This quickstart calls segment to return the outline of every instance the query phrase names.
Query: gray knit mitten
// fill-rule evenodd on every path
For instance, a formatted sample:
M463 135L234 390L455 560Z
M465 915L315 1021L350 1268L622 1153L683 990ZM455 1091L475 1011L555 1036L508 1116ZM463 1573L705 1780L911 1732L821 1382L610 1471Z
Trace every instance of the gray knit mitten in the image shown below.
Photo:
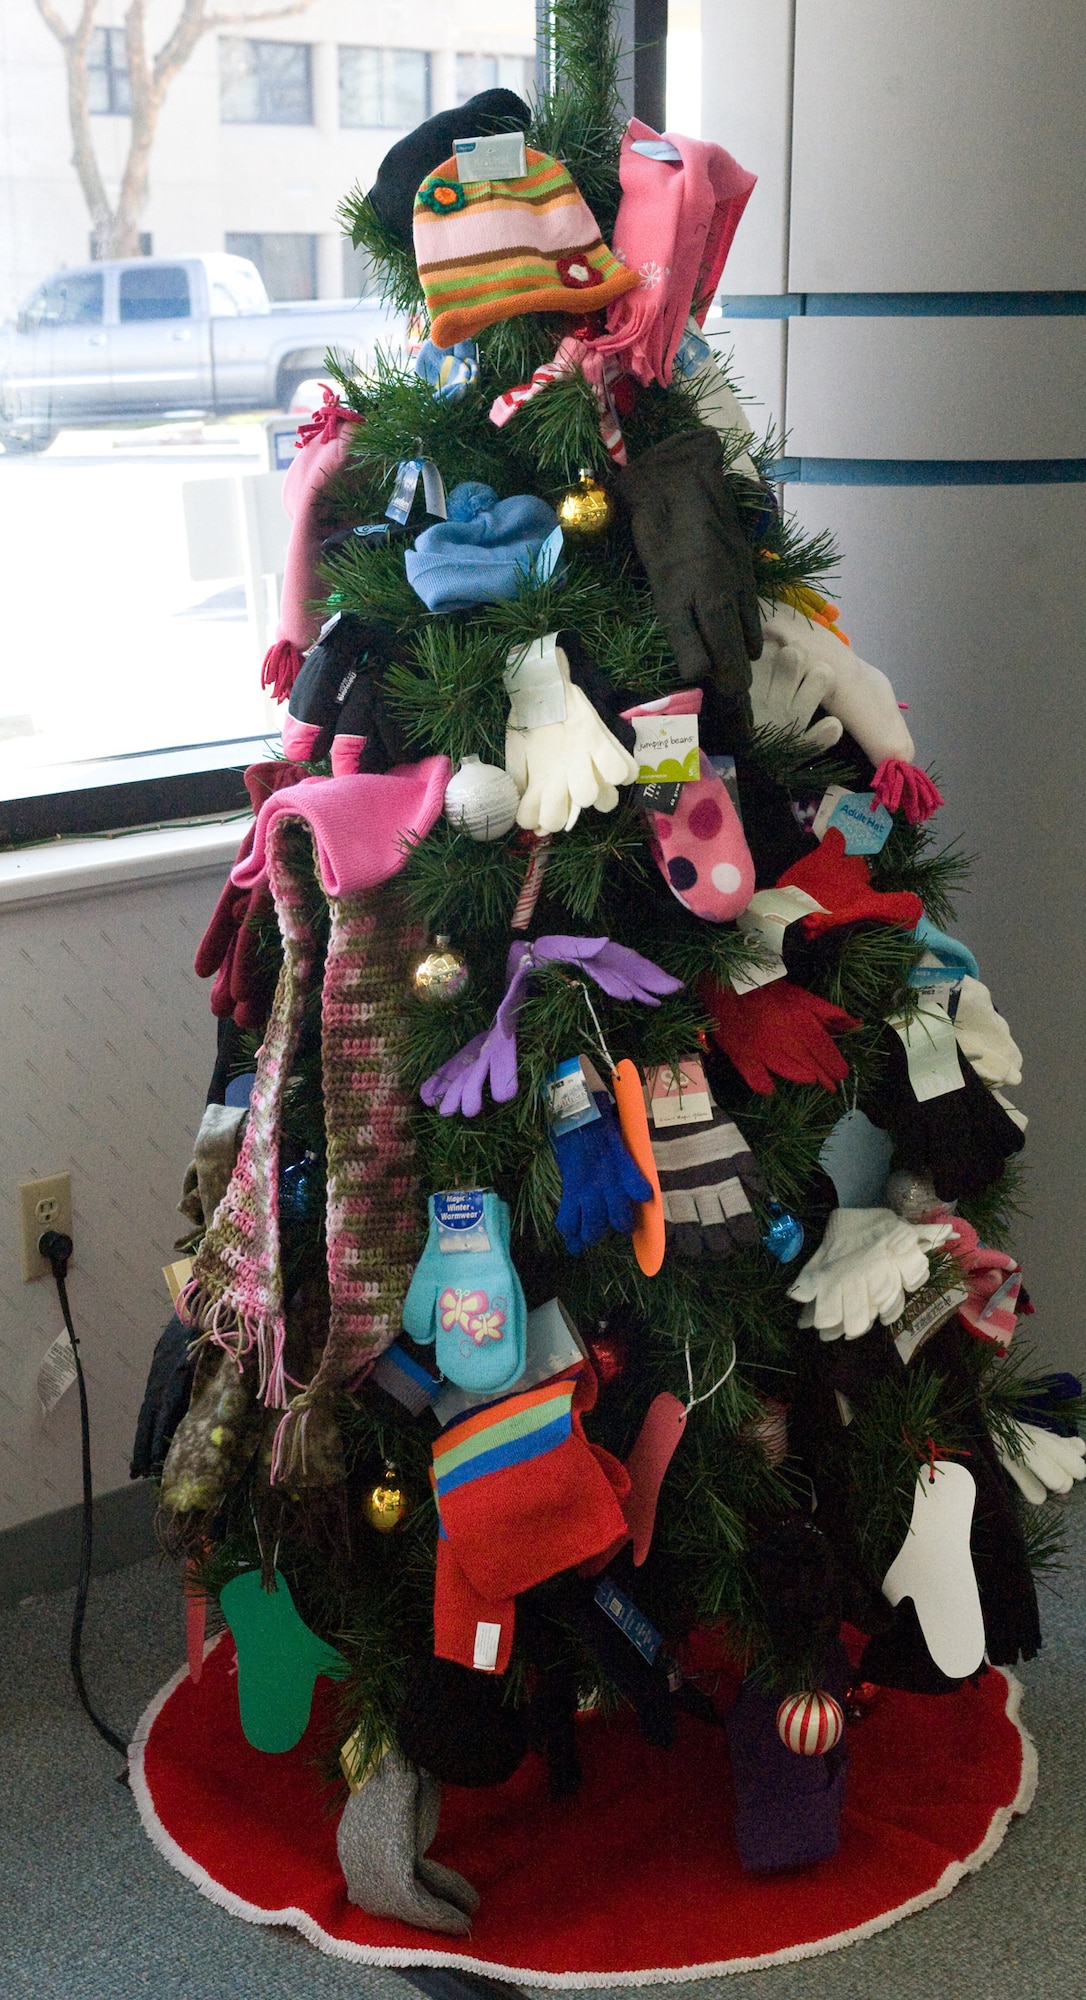
M337 1849L347 1884L348 1899L373 1915L394 1917L419 1928L466 1936L480 1898L470 1884L456 1872L425 1858L438 1826L440 1788L436 1780L405 1761L398 1752L390 1748L364 1786L348 1798L337 1833Z

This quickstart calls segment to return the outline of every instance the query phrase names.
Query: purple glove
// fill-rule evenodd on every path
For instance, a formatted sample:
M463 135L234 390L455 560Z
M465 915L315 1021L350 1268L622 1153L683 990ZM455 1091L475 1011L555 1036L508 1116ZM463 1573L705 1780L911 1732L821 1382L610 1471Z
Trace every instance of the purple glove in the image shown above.
M516 1021L532 972L549 963L573 965L583 970L611 997L657 1006L661 997L680 990L682 983L641 955L608 939L557 935L511 944L507 958L507 988L490 1029L472 1040L424 1082L419 1095L430 1108L439 1104L442 1116L451 1116L459 1109L468 1117L477 1115L482 1107L484 1085L488 1080L494 1102L508 1102L517 1091Z

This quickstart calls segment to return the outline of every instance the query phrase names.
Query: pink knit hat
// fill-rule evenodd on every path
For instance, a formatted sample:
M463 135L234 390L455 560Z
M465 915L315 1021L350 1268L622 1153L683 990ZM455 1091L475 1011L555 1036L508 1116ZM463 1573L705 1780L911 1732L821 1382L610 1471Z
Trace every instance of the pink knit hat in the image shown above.
M634 151L634 142L660 142L661 136L635 117L626 128L620 155L621 200L613 236L616 255L642 278L639 286L610 303L605 334L591 343L601 354L614 354L639 381L670 384L674 356L692 311L701 324L715 292L736 230L756 180L718 145L670 133L662 136L681 156L679 161L662 160Z
M276 701L286 700L302 665L302 655L315 641L325 614L310 609L310 601L321 596L317 569L322 532L316 505L317 496L326 479L341 469L346 457L351 427L363 419L345 407L326 386L323 405L299 430L296 441L297 455L286 474L283 489L283 506L293 523L287 553L276 638L263 660L262 685L270 689Z

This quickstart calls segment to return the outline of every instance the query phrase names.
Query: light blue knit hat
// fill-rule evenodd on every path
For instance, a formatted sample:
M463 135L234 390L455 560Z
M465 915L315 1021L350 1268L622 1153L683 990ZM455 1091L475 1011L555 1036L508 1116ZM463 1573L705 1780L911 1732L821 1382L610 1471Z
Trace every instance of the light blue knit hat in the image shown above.
M453 611L514 598L527 580L538 585L553 575L559 581L564 575L561 533L554 510L538 497L518 494L500 502L492 487L472 480L456 486L447 498L448 518L422 531L405 557L407 579L431 611Z

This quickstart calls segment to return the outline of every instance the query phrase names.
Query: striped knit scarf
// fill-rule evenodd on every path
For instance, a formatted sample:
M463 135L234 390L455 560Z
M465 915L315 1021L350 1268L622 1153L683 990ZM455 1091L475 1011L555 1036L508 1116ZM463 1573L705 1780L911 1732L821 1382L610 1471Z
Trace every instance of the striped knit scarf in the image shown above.
M272 1479L305 1476L305 1440L309 1410L360 1381L400 1330L403 1299L421 1246L409 1095L399 1082L395 1054L409 943L397 927L386 888L330 902L331 926L322 984L322 1066L326 1151L326 1240L329 1293L329 1330L318 1369L307 1385L288 1377L285 1366L286 1325L279 1243L278 1179L283 1093L295 1056L305 1000L318 950L306 907L314 892L294 845L305 822L281 819L268 839L269 875L284 944L284 963L257 1068L246 1134L233 1178L195 1260L193 1277L184 1295L184 1315L211 1340L239 1357L256 1353L259 1400L286 1413L276 1433Z

